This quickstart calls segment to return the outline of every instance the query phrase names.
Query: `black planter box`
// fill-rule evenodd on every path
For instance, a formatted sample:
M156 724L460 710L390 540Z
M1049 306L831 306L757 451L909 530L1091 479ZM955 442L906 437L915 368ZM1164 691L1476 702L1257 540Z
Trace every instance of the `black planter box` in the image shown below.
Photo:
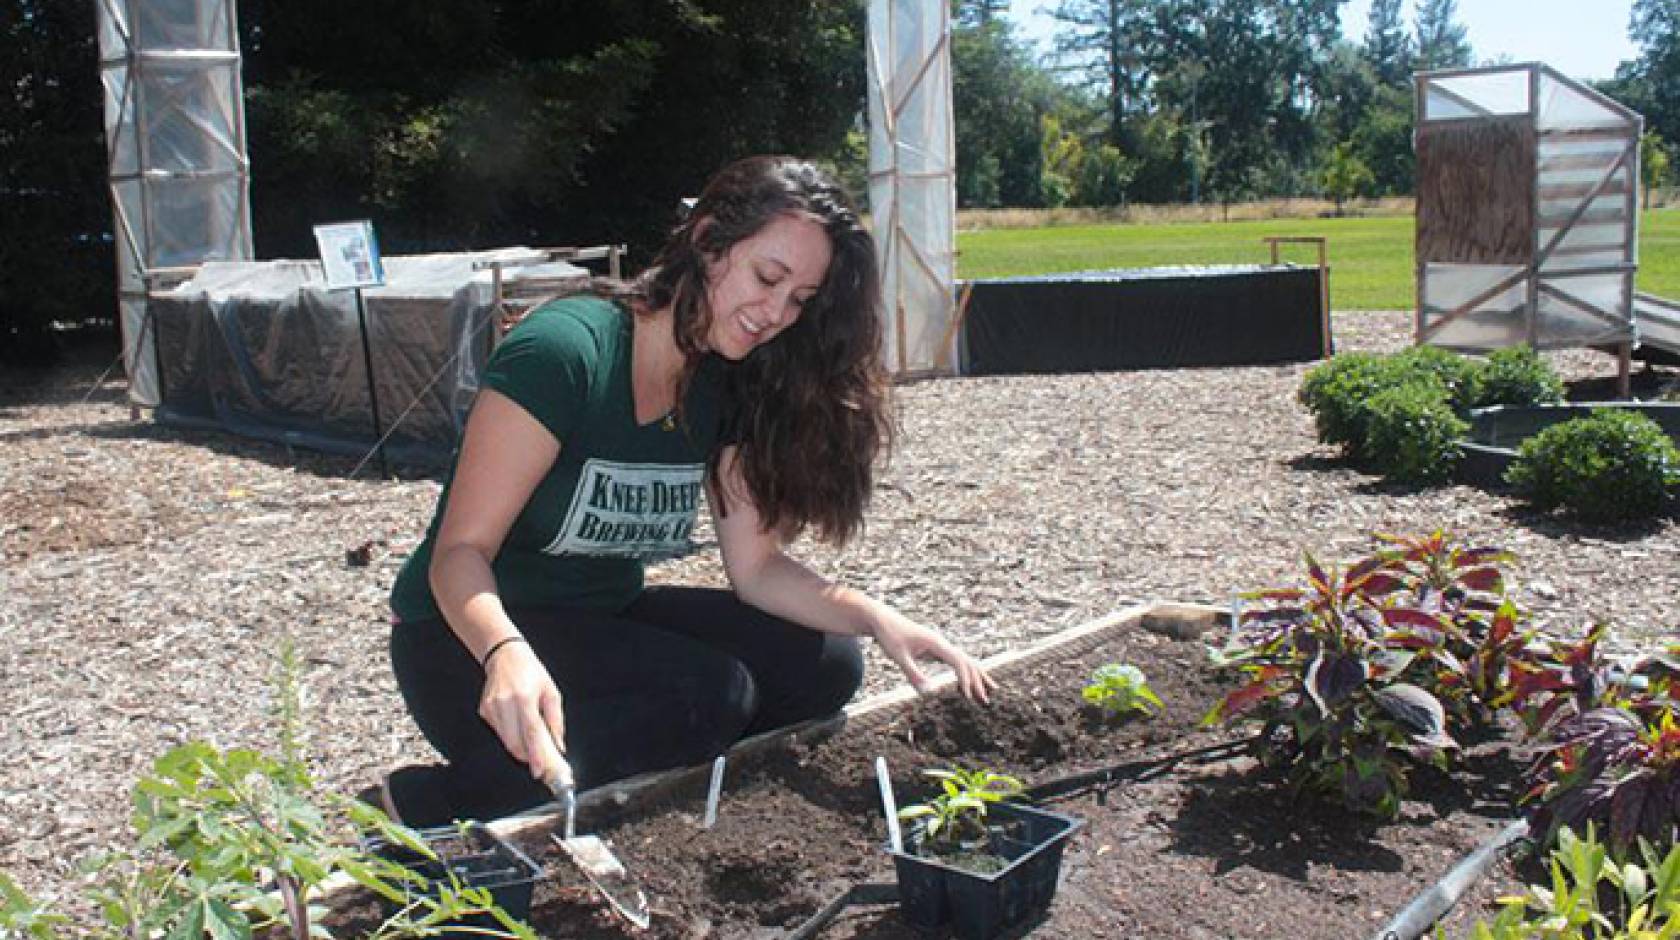
M1057 888L1065 842L1083 822L1073 817L1015 804L998 804L988 809L988 822L1009 834L994 833L990 849L1009 863L996 874L982 875L949 866L936 858L891 851L898 878L901 912L906 922L917 928L932 929L949 925L960 940L990 940L1048 908Z
M428 858L406 847L379 841L369 845L370 851L406 867L427 880L423 888L409 887L423 896L438 898L443 888L455 883L462 887L487 889L494 903L515 920L528 920L534 886L543 870L523 852L479 823L470 823L462 827L442 827L417 830L421 840L438 854L438 859ZM485 913L455 922L457 927L501 929L495 918Z

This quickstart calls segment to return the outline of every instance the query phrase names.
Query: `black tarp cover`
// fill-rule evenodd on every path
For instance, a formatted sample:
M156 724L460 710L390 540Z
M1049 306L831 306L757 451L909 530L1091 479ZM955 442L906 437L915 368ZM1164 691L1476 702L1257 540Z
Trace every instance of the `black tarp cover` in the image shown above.
M156 334L162 402L155 414L161 422L218 430L351 456L363 456L376 444L354 290L326 291L317 262L207 262L190 282L149 296L148 308ZM530 256L528 249L384 258L387 284L363 290L369 346L388 455L396 461L437 465L450 461L491 344L491 272L474 269L475 262ZM583 269L554 262L514 269L526 276L587 275Z
M1031 277L974 280L961 335L965 375L1056 373L1151 368L1246 365L1311 360L1324 354L1318 268L1280 265L1097 271Z

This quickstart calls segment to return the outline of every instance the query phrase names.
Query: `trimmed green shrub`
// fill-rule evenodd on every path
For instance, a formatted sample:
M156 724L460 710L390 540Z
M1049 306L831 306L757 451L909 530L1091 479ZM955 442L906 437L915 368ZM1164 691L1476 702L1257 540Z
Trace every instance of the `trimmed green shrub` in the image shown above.
M1505 478L1543 510L1561 508L1587 521L1618 521L1647 517L1661 510L1671 488L1680 485L1680 451L1657 423L1639 412L1601 409L1586 417L1558 423L1525 440Z
M1410 347L1392 357L1410 378L1422 374L1437 378L1446 391L1448 402L1454 412L1462 414L1472 407L1478 396L1481 385L1482 364L1452 351L1433 346L1423 345Z
M1470 399L1471 407L1487 407L1497 405L1525 406L1560 402L1564 400L1564 383L1551 367L1532 347L1521 345L1497 350L1490 353L1481 367L1474 394Z
M1364 352L1339 354L1308 372L1298 394L1299 400L1313 412L1318 439L1323 443L1343 445L1349 455L1357 457L1363 455L1367 432L1366 402L1374 393L1403 383L1403 369L1390 357Z
M1388 478L1407 483L1431 483L1449 479L1461 455L1460 441L1469 430L1469 425L1455 414L1439 381L1425 374L1404 385L1376 392L1365 404L1368 426L1364 456L1369 463Z

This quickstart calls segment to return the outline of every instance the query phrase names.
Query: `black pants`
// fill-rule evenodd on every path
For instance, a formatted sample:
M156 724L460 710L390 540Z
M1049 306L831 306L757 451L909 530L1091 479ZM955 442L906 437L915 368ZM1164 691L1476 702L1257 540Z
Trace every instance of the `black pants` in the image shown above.
M727 590L652 586L619 614L563 609L509 611L562 693L568 756L581 791L641 772L706 762L744 736L832 714L849 701L861 683L863 664L857 639L810 630L752 608ZM437 619L394 625L390 654L404 701L426 738L448 762L442 767L406 770L392 777L392 789L399 813L410 826L440 825L458 818L494 819L551 799L551 795L506 749L477 711L484 681L482 669L444 621Z

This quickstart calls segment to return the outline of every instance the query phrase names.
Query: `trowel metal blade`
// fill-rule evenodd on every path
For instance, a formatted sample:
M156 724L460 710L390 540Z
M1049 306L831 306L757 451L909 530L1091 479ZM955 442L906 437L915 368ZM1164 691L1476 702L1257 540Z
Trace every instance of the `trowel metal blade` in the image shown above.
M644 929L650 925L651 917L646 896L615 855L598 836L589 835L566 838L551 834L550 839L562 849L617 912L636 927Z

